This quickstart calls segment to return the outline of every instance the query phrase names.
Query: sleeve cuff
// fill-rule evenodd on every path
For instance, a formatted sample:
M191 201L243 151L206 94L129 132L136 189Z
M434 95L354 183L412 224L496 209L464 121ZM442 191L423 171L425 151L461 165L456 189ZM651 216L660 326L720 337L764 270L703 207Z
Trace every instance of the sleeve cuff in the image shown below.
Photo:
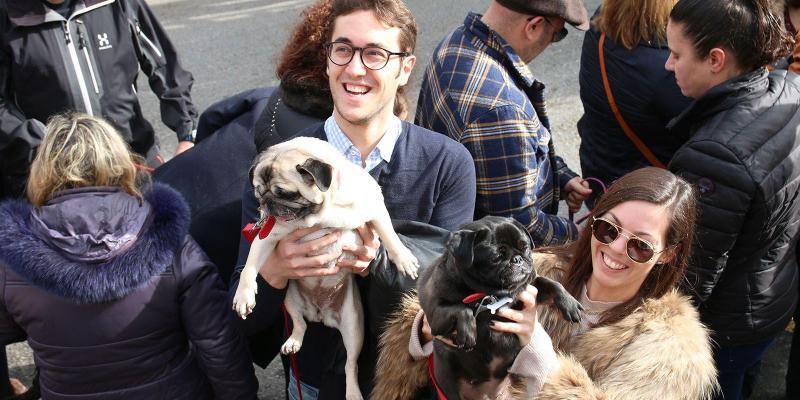
M419 332L420 323L422 323L423 311L419 310L412 325L412 329L409 342L409 353L414 360L419 360L429 357L433 352L433 342L431 341L423 345L420 343Z
M548 375L553 371L557 369L560 365L557 355L553 347L551 338L541 325L537 323L531 342L520 351L515 360L509 372L527 379L528 383L528 398L533 398L541 389Z

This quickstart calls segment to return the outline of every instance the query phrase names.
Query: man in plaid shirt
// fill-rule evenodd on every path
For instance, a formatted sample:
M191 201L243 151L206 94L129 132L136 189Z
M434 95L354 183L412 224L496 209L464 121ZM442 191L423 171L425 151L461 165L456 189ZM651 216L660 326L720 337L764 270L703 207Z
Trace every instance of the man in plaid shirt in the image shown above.
M559 41L566 36L565 21L582 30L588 29L589 23L586 10L581 0L494 0L483 16L470 12L463 25L457 28L439 44L427 69L420 93L415 121L417 125L448 135L468 148L475 162L477 183L476 219L489 214L513 217L526 226L537 246L562 244L577 237L577 228L570 220L558 216L558 201L565 197L571 210L576 211L591 192L586 182L569 169L562 159L555 155L543 96L544 85L534 79L527 65L551 43Z

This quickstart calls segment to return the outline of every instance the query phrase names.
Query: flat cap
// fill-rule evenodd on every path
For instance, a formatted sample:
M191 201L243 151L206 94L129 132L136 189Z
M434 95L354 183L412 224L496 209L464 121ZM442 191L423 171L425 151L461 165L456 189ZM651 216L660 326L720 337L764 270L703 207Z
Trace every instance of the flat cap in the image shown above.
M509 9L520 13L547 16L557 16L576 28L583 31L588 30L590 25L587 11L582 0L495 0L501 5Z

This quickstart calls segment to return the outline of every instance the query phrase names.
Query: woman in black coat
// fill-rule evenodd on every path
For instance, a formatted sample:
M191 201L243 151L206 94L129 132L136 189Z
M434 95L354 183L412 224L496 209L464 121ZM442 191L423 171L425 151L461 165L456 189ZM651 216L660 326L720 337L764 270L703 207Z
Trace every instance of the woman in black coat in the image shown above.
M0 344L28 339L40 372L42 399L255 399L257 384L244 342L234 328L224 286L213 265L188 234L189 210L179 193L158 183L141 190L133 157L119 135L107 122L85 115L73 114L52 119L31 170L27 192L30 203L13 200L0 204Z
M666 41L666 29L669 12L677 0L605 0L592 19L591 29L584 36L579 75L580 93L584 113L578 123L578 130L581 140L579 153L583 177L596 177L607 185L628 172L651 164L626 135L611 109L601 75L599 55L599 43L601 35L605 35L603 48L608 79L613 97L625 122L665 166L674 153L686 140L687 136L672 133L666 129L667 123L689 105L690 99L682 95L675 82L674 74L663 69L669 53ZM592 205L603 191L595 186L592 198L587 204Z
M703 321L708 325L718 346L715 353L722 393L726 400L747 397L745 376L749 376L777 335L782 332L791 318L798 296L798 265L795 251L800 228L800 77L784 70L769 72L766 67L789 53L792 43L778 16L772 14L770 0L680 0L672 10L667 31L671 53L666 68L674 72L681 92L696 100L670 124L675 128L688 133L691 137L674 155L668 168L698 186L700 207L693 261L687 271L686 288L693 296Z

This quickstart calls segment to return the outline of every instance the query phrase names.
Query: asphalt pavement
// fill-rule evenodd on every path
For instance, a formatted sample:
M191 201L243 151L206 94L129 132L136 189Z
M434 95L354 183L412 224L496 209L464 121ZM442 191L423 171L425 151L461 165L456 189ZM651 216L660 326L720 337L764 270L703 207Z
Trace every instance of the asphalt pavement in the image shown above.
M276 60L302 10L312 0L229 0L225 1L203 0L147 0L178 49L182 63L194 74L193 100L201 111L215 102L242 91L258 87L278 85L275 74ZM583 33L570 28L566 39L549 47L531 66L532 73L547 86L548 109L551 120L556 150L574 170L579 171L578 153L579 139L576 132L576 123L582 113L577 78ZM460 24L469 11L482 12L488 4L488 0L406 0L417 20L419 33L416 54L419 59L409 87L410 104L415 105L422 74L436 45L447 33ZM762 379L753 398L766 400L783 399L784 377L789 348L790 336L784 333L767 354L762 371ZM175 135L160 122L158 103L148 88L146 78L139 79L140 97L145 114L157 129L163 155L170 159L176 144ZM256 367L261 385L260 399L283 399L283 372L279 363L275 362L265 370ZM10 346L8 354L11 374L29 382L33 367L30 350L24 343ZM583 0L591 14L601 0Z

